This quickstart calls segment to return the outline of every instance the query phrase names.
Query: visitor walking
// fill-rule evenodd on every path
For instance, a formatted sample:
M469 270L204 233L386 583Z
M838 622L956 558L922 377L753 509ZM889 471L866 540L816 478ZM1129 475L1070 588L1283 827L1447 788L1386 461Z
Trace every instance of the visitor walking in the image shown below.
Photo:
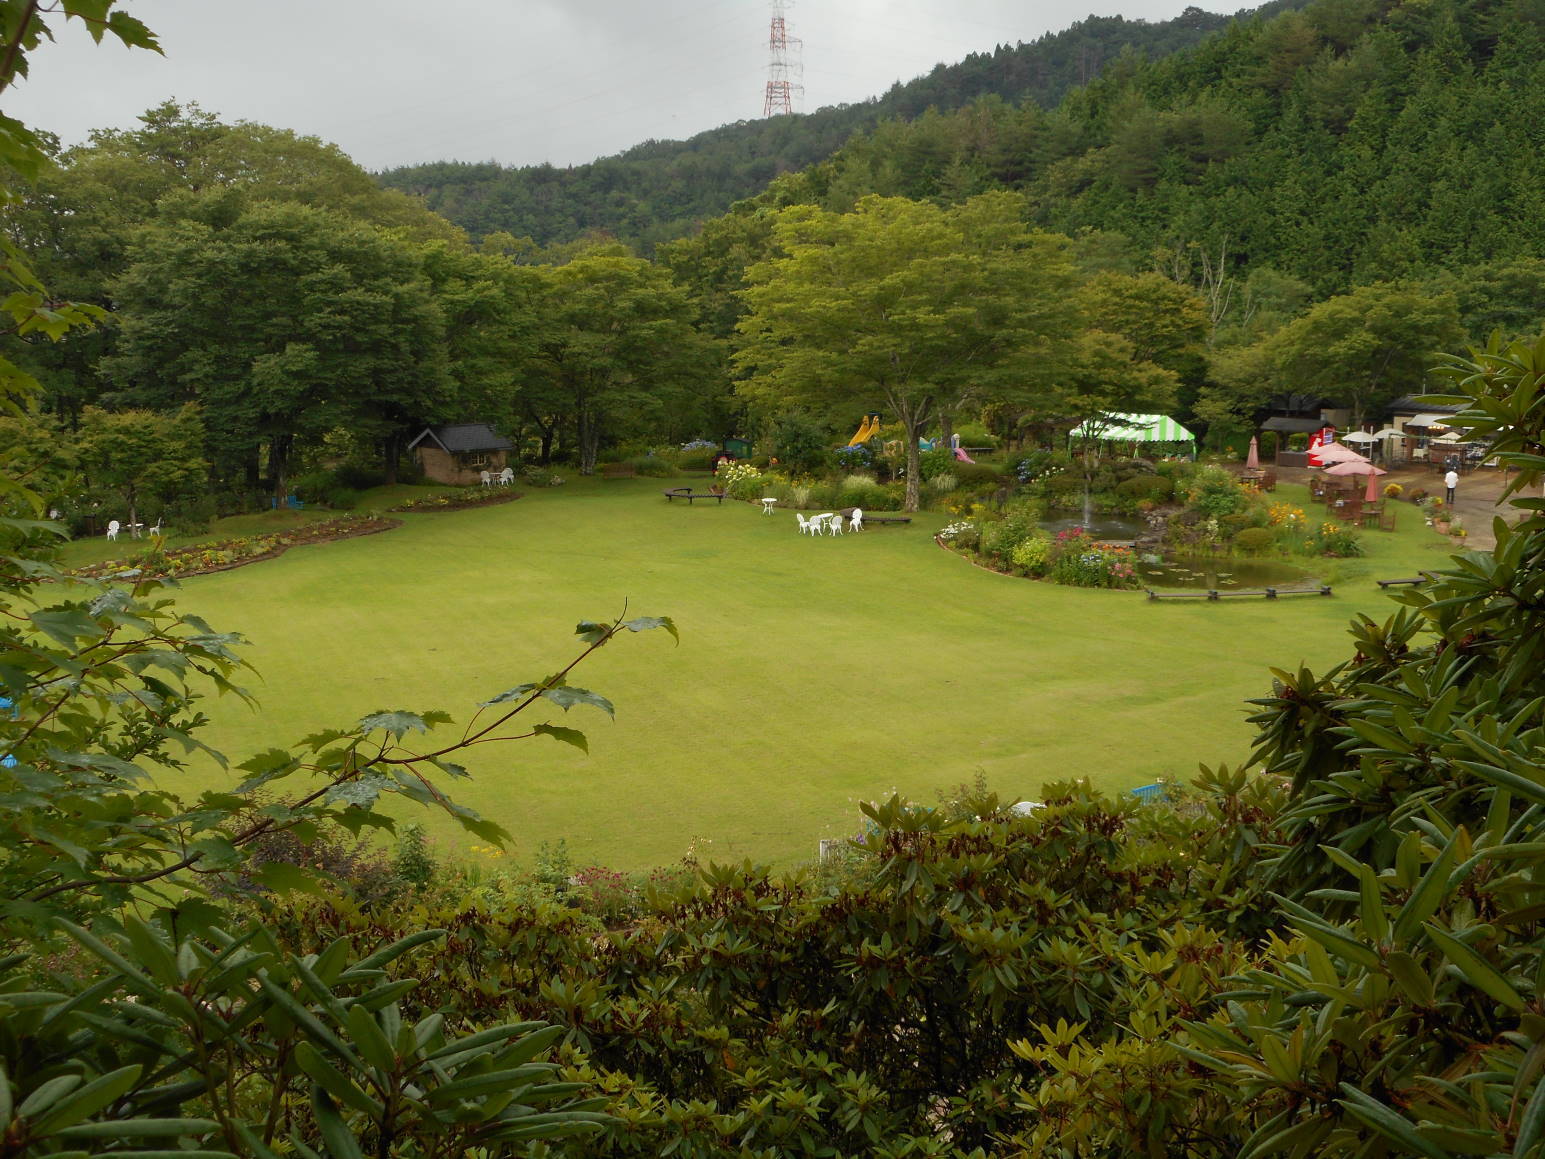
M1457 470L1450 467L1443 479L1446 489L1446 504L1451 507L1454 503L1459 477Z

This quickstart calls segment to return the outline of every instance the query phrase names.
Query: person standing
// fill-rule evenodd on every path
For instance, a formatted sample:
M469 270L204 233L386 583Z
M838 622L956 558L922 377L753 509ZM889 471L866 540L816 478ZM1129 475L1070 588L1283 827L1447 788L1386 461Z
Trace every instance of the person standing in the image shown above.
M1446 505L1452 507L1454 501L1459 478L1458 471L1451 466L1443 478L1446 489Z

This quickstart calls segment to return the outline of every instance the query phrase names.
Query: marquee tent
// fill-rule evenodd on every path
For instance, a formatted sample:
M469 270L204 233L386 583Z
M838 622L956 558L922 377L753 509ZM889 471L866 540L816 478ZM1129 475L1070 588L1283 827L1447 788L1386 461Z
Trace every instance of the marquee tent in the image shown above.
M1109 415L1106 421L1090 420L1071 431L1072 437L1117 442L1149 442L1168 443L1195 442L1195 436L1173 419L1160 415L1118 413Z

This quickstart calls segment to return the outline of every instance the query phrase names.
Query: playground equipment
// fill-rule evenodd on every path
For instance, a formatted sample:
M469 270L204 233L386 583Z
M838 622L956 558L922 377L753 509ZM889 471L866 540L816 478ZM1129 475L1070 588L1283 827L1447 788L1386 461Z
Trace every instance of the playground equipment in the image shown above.
M868 413L865 417L858 430L847 445L854 446L862 444L878 434L880 426L880 413Z

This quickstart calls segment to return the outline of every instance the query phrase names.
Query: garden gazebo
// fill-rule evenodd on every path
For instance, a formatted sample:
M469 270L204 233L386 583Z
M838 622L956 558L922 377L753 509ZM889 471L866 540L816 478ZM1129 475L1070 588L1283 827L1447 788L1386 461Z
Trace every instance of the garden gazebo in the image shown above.
M1098 419L1087 420L1070 433L1070 438L1102 442L1160 444L1171 444L1195 456L1195 436L1175 420L1163 415L1145 414L1113 413Z

